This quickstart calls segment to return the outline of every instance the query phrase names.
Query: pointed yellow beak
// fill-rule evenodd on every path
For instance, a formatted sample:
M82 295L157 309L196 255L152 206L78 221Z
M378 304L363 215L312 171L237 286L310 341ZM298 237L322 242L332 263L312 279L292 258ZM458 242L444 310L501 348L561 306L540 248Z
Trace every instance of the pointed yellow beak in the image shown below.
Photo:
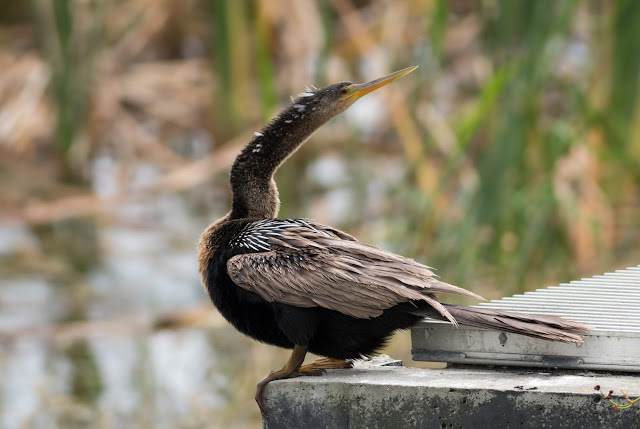
M358 84L353 84L345 88L349 91L342 96L342 100L351 99L354 101L367 94L400 78L408 74L419 67L417 66L411 66L413 67L406 68L366 83Z

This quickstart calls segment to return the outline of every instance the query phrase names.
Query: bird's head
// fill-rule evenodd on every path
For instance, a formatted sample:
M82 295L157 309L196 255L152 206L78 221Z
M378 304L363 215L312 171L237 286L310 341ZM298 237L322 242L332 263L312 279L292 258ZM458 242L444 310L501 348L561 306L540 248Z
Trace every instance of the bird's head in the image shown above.
M277 216L279 204L278 196L273 176L278 167L316 130L337 115L344 111L362 96L398 79L414 70L418 66L413 66L366 83L358 84L343 82L301 93L292 103L273 119L247 144L236 159L231 170L230 180L234 197L231 218L253 217L268 218Z
M361 97L406 75L416 69L419 66L413 66L365 83L357 84L350 82L342 82L299 94L298 98L293 101L292 109L298 112L300 117L304 116L309 117L316 117L326 121L343 112Z

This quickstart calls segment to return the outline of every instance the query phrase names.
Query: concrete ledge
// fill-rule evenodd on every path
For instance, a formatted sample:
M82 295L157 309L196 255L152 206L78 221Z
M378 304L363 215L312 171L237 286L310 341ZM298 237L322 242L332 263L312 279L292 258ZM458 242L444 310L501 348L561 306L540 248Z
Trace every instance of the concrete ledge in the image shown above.
M640 396L640 377L627 375L585 374L572 374L521 369L512 370L482 369L427 369L396 367L376 367L367 369L331 370L322 377L305 377L274 382L265 388L265 403L269 418L263 420L264 429L297 428L497 428L571 428L594 427L625 428L640 427L640 406L616 411L593 387L600 384L602 391L615 390L613 398L620 402L624 401L622 394L626 393L632 398Z

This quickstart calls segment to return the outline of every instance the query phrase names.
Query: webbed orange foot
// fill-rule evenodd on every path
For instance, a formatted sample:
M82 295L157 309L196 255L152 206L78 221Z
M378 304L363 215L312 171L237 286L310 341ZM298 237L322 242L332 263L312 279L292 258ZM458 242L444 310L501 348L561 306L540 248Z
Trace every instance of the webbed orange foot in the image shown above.
M285 365L281 370L273 371L271 372L258 383L256 388L255 399L260 409L262 414L265 418L267 417L266 410L263 403L263 393L264 389L269 382L276 380L291 378L306 375L319 375L321 374L309 373L300 373L299 370L307 352L307 347L305 346L295 345L292 353L289 359Z
M305 372L310 371L319 370L323 371L327 369L346 369L354 367L352 364L344 360L329 358L319 358L308 364L300 366L299 372Z

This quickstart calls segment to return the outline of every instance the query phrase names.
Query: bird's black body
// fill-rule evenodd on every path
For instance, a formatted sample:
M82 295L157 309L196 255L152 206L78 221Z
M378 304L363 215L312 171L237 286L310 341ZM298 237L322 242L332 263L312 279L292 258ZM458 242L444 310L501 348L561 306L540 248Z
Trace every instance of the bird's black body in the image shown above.
M222 224L218 233L214 235L209 246L216 249L211 255L206 273L205 283L212 302L224 317L240 332L258 341L283 348L291 349L296 344L306 345L312 353L336 359L354 359L373 355L383 347L388 339L396 330L409 328L423 317L409 312L423 305L403 303L385 310L381 316L369 319L362 319L349 316L336 311L320 307L301 308L277 302L268 302L257 294L246 290L234 283L227 272L227 263L230 257L245 253L260 253L229 245L240 232L243 226L253 220L241 219Z
M221 249L213 255L210 269L207 274L207 289L213 303L220 312L237 330L250 337L264 343L284 348L293 348L295 342L289 340L279 327L275 315L275 305L266 301L255 293L242 289L231 280L226 272L226 261L240 252L229 249Z

